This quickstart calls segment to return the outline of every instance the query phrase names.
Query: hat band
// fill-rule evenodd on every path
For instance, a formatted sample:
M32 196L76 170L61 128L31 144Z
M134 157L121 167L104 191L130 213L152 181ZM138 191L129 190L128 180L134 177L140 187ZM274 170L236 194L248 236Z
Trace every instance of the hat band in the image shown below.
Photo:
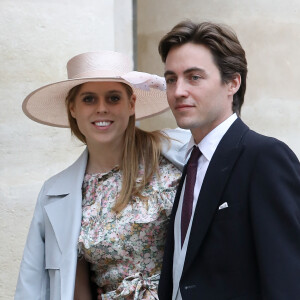
M112 78L116 77L119 78L123 75L121 72L110 70L88 70L90 71L73 74L67 74L69 75L68 78L70 79L74 79L93 78L103 78L107 77L108 78Z

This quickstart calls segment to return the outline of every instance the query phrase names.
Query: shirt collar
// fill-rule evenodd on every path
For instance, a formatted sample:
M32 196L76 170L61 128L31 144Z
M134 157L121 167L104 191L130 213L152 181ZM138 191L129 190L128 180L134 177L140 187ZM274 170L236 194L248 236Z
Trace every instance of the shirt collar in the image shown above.
M209 161L210 161L219 143L224 135L233 123L237 118L237 117L236 113L234 113L205 136L198 145L194 142L193 136L191 136L191 138L188 144L186 153L185 158L185 162L186 164L189 157L193 147L194 145L198 146L203 156Z

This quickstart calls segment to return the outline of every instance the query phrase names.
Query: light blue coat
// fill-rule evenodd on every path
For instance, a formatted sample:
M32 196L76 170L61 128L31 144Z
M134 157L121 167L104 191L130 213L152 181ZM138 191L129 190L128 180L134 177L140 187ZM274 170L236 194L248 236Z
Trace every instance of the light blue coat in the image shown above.
M74 292L77 257L77 243L81 225L82 209L82 184L86 168L88 156L87 148L74 164L45 182L39 194L23 255L15 296L15 300L73 300ZM163 145L163 155L175 164L178 168L182 169L186 146L191 136L189 131L177 129L175 130L164 130L170 137L177 139L177 141L172 140L170 147Z

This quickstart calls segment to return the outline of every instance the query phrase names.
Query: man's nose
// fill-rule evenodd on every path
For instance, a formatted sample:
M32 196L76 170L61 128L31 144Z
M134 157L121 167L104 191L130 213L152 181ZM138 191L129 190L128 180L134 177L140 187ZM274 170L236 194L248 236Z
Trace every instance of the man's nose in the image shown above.
M175 86L175 97L178 98L182 97L186 97L188 96L188 92L186 84L183 79L178 79Z

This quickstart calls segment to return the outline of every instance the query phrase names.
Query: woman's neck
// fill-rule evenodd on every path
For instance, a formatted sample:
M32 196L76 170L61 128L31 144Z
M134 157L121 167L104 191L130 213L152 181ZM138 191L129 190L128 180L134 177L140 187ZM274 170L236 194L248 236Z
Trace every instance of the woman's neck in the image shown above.
M86 172L89 174L103 173L107 172L111 170L117 165L121 166L122 159L122 155L123 151L122 147L114 147L110 145L102 145L98 147L89 147L88 145L89 157Z

